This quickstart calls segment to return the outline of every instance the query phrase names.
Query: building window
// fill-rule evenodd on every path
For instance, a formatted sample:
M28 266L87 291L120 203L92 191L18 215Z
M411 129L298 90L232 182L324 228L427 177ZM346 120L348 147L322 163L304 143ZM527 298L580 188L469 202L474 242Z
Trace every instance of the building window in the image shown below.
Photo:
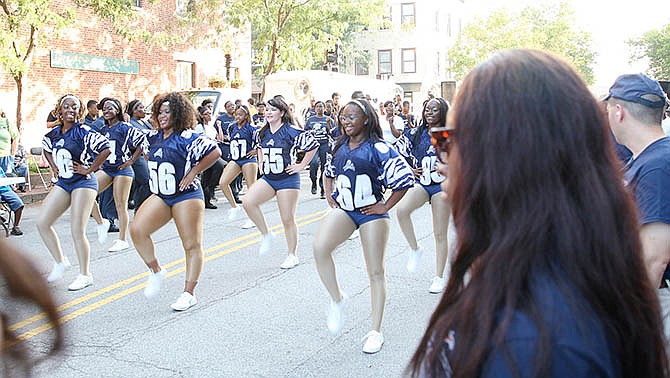
M356 60L355 67L355 74L357 75L361 75L365 76L369 75L369 66L367 61L361 60Z
M401 6L401 24L404 25L409 25L414 26L415 24L415 3L402 3Z
M416 51L413 47L409 49L402 49L401 53L402 63L402 73L416 73Z
M182 89L190 88L194 87L194 63L186 61L177 61L176 68L176 84L177 88Z
M192 5L192 0L176 0L176 14L179 16L186 16Z
M392 74L392 50L378 50L378 74Z
M383 17L381 28L382 30L386 30L392 27L392 6L387 7L387 11Z
M141 0L132 0L132 4L134 7L141 8Z

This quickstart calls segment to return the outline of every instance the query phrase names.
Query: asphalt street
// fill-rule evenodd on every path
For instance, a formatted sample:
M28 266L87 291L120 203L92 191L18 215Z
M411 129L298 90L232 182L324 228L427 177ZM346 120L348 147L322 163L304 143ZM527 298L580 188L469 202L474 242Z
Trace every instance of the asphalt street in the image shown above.
M66 212L55 225L65 252L73 264L62 280L52 285L66 331L66 347L61 355L36 365L36 377L396 377L401 376L440 297L428 292L435 265L430 209L427 204L413 214L417 236L425 251L417 271L411 274L405 269L407 245L399 229L395 213L391 213L391 231L386 256L388 297L382 332L386 341L381 351L374 355L363 354L361 338L370 330L370 291L359 239L349 240L338 248L334 256L341 288L349 295L343 332L331 336L326 327L326 312L329 298L319 279L312 254L313 238L328 208L326 202L309 193L309 178L304 174L296 218L299 226L298 254L301 264L289 271L278 268L286 255L286 245L275 199L262 206L268 223L278 235L274 250L266 256L258 257L260 238L256 229L244 230L240 226L247 220L227 221L228 205L219 192L218 210L206 210L204 230L205 267L196 292L198 304L186 312L175 312L169 307L184 289L184 253L173 221L153 235L159 260L170 272L157 298L148 301L142 294L148 272L134 248L114 253L106 251L118 234L111 234L104 245L98 244L93 219L89 223L87 235L91 243L91 270L96 284L79 292L67 292L67 286L78 274L77 260L70 238L70 212ZM52 334L38 310L3 296L1 309L10 313L13 328L39 356ZM25 235L8 239L36 262L46 278L53 262L34 227L41 205L33 205L25 210L22 225Z

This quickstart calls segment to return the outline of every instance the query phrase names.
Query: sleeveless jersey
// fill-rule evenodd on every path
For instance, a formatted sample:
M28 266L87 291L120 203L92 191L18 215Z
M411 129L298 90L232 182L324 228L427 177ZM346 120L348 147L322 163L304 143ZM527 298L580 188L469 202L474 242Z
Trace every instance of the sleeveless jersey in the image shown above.
M190 186L183 191L179 191L179 184L185 175L203 158L218 147L215 142L190 130L186 130L179 134L172 133L167 139L163 139L163 130L151 130L147 137L149 145L149 159L148 163L150 180L149 184L151 192L164 199L172 199L182 194L198 190L199 182L197 177Z
M230 147L231 157L234 161L249 159L245 156L252 150L256 149L256 143L255 134L258 129L249 123L247 123L240 128L239 128L237 123L232 123L228 129L228 133L230 136Z
M387 188L393 191L401 190L412 187L414 183L413 174L408 164L388 142L367 140L351 151L346 140L333 155L328 154L324 175L335 180L335 190L333 197L343 210L352 211L379 202L383 197L383 193Z
M51 153L59 171L59 180L63 180L64 183L71 184L83 179L88 179L93 177L93 173L86 176L74 173L73 168L73 162L89 166L94 162L98 154L104 150L110 147L109 141L102 135L85 125L77 122L67 131L63 135L61 132L63 126L58 126L54 128L44 136L42 143L45 152Z
M146 151L147 147L146 135L140 129L136 128L125 122L120 122L111 127L106 124L98 131L109 140L110 148L111 153L101 167L105 170L113 170L131 158L134 149L141 148Z
M260 139L260 132L257 132L257 144L262 154L262 172L269 180L279 180L287 178L291 175L284 171L286 167L297 163L298 150L306 152L318 148L319 144L310 133L304 130L293 127L289 124L283 124L274 134L267 128L262 139Z
M437 158L434 147L431 143L431 138L425 127L417 127L412 129L407 133L403 133L396 143L396 147L402 155L409 158L414 164L416 168L422 168L422 173L418 180L421 185L426 186L442 183L446 179L437 170ZM420 131L421 135L415 135Z

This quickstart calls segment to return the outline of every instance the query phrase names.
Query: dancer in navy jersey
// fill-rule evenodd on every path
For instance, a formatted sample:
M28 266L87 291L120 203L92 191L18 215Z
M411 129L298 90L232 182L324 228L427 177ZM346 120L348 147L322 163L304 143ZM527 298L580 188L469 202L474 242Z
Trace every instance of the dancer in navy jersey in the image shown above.
M298 236L297 226L295 222L295 214L300 186L300 174L316 153L319 145L311 134L291 124L292 115L287 104L281 96L276 96L267 102L265 115L266 123L258 132L258 159L263 175L248 191L243 200L243 205L246 212L263 236L260 251L261 255L267 253L272 246L274 237L268 228L260 206L276 195L281 219L284 228L288 249L288 256L280 266L283 270L295 267L299 262L296 251ZM298 157L298 151L305 156Z
M258 171L257 154L255 135L258 129L250 123L250 116L248 108L243 105L235 109L235 122L230 125L227 132L230 136L230 147L231 159L224 169L219 183L221 190L231 205L231 209L229 213L229 220L237 220L241 208L236 203L230 185L237 176L242 173L249 189L255 183Z
M73 291L80 290L93 284L93 280L90 270L90 246L85 234L86 225L97 193L98 183L93 173L99 168L110 154L109 142L105 137L80 122L84 112L80 99L72 94L61 96L54 113L61 123L44 136L42 145L45 157L58 180L44 201L40 215L37 221L37 227L42 239L55 261L53 268L47 279L50 283L59 280L70 265L68 258L63 255L59 239L53 227L56 220L70 207L71 211L71 232L79 263L80 274L67 288Z
M151 235L174 218L186 257L186 274L184 291L171 307L176 311L186 310L197 303L194 293L203 265L202 239L204 211L204 195L196 176L213 164L221 156L215 142L192 131L196 123L195 110L189 100L177 91L157 97L154 104L156 110L151 116L157 128L148 134L149 152L150 188L153 193L136 213L130 231L136 249L151 272L144 293L146 297L151 298L159 292L161 284L167 273L160 265L157 259Z
M346 240L356 229L360 228L360 234L371 290L372 330L365 335L363 351L367 353L376 353L381 349L384 339L380 329L386 300L386 287L384 267L385 250L389 235L389 211L404 195L414 182L411 168L390 144L384 141L378 118L372 106L365 100L353 100L343 107L340 119L345 135L338 141L326 166L324 183L328 202L332 209L321 224L314 240L313 247L318 273L331 298L327 325L331 332L338 333L343 324L343 310L346 300L338 285L332 253L336 247ZM385 200L383 194L388 187L393 193Z
M410 189L397 206L398 222L402 232L409 244L410 248L408 255L407 270L414 273L423 251L417 242L411 215L418 208L429 202L432 212L433 231L436 248L436 273L428 290L432 293L442 292L446 283L444 275L448 254L448 240L447 235L450 216L450 208L440 185L446 179L437 170L437 159L434 148L431 143L430 129L440 127L446 127L446 118L449 107L447 102L441 98L433 98L424 105L422 119L419 127L411 129L400 137L396 145L400 153L408 157L410 161L414 162L414 173L417 185Z
M146 147L146 137L143 132L124 121L120 100L113 98L104 98L100 101L102 105L104 124L98 131L109 140L111 153L102 165L102 169L95 173L98 183L98 192L102 192L112 185L114 200L119 221L119 237L108 250L113 253L127 249L129 245L126 239L129 221L128 202L134 176L132 166L141 156L143 151ZM98 236L101 243L105 240L109 224L103 221L98 205L94 203L92 214L98 224Z

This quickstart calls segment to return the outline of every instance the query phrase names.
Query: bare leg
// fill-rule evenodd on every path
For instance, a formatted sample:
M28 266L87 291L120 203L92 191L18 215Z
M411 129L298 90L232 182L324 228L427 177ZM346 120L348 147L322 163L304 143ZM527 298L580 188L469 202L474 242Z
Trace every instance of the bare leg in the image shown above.
M152 234L169 222L172 216L170 207L160 198L153 194L144 201L142 205L135 214L134 220L130 228L130 233L135 247L140 256L148 267L156 274L160 270L160 266L157 261L154 244L151 238Z
M443 192L439 192L432 196L431 202L432 214L433 228L436 246L436 276L443 278L443 276L449 253L448 242L448 231L450 219L450 207Z
M203 200L198 199L192 199L176 203L172 208L172 212L182 243L185 252L186 270L186 278L185 291L192 294L202 271L204 260L202 246L203 222L205 209Z
M113 193L115 203L118 217L119 217L119 239L125 241L127 236L127 231L129 222L128 203L133 177L127 176L118 176L114 178Z
M381 324L385 307L386 297L386 286L384 262L386 245L389 237L389 220L385 218L381 218L361 225L360 230L360 234L371 290L371 295L372 329L381 333Z
M299 190L291 189L277 191L277 199L280 215L284 230L288 248L288 254L296 255L297 242L298 238L298 232L297 225L295 221L295 215L299 193Z
M262 235L267 235L269 231L263 214L259 206L271 199L275 194L274 189L264 180L259 180L251 187L250 187L243 199L243 207L248 216L258 228Z
M416 185L409 189L397 205L396 210L399 225L402 232L409 245L412 250L417 250L418 246L412 221L411 214L429 200L427 192L419 185Z
M349 216L342 209L331 209L319 227L313 242L313 252L315 259L316 267L322 282L326 288L334 302L338 303L343 299L337 282L335 265L332 256L333 251L351 235L355 229L355 225Z
M80 267L80 274L90 276L90 245L85 233L88 219L95 201L96 191L88 188L79 188L72 191L71 196L71 232Z
M234 179L238 176L241 171L240 167L234 161L230 161L225 167L222 174L219 182L220 188L232 208L236 208L237 206L230 185Z
M248 163L241 167L243 168L242 169L243 177L247 184L247 187L250 188L257 180L258 168L258 164L256 163Z
M45 245L57 263L62 263L64 259L59 239L53 227L55 222L67 209L70 205L71 196L65 190L58 186L54 186L43 202L37 222L38 231Z
M107 189L112 183L112 177L108 175L101 170L100 170L95 173L98 183L98 193L100 193ZM94 219L98 225L102 224L103 220L98 203L95 200L94 202L91 214Z

